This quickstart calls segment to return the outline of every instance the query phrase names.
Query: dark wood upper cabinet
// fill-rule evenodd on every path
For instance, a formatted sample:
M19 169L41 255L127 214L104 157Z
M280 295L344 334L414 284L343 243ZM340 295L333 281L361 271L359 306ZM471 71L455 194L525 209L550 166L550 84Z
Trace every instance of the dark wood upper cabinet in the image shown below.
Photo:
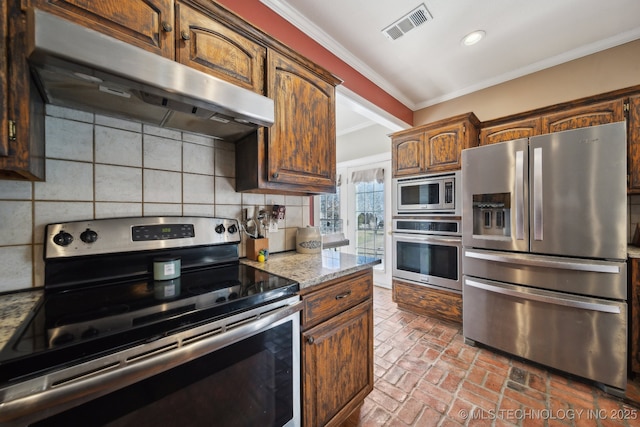
M535 118L520 120L503 124L480 128L479 141L479 145L482 146L507 141L539 135L542 133L542 121L540 117Z
M2 13L0 31L3 36L1 49L3 54L0 60L0 70L3 75L0 79L0 122L1 128L0 133L0 179L11 179L39 181L45 179L44 116L44 104L37 89L31 80L29 68L25 55L26 49L26 15L20 8L19 1L3 2L0 9Z
M176 61L258 93L264 94L264 78L266 54L266 47L252 41L215 20L209 16L183 4L177 4L176 37Z
M33 6L56 14L79 24L96 30L123 41L168 58L174 59L174 0L99 0L31 0Z
M618 99L610 101L572 108L549 114L542 116L542 134L550 133L616 122L624 120L624 99Z
M474 147L478 145L478 129L480 122L473 113L467 113L414 128L394 133L392 137L392 162L393 176L397 177L425 173L459 170L461 166L461 153L463 149Z
M628 172L629 178L628 187L630 192L640 192L640 95L630 96L628 103L628 116L627 120L628 132Z

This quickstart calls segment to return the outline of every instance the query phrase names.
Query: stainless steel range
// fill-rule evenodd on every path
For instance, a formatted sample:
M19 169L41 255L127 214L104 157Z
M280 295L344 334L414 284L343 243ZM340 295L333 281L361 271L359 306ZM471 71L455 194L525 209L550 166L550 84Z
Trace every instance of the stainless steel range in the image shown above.
M0 354L0 424L5 425L101 425L180 425L188 418L190 425L211 425L212 418L223 425L291 426L300 424L299 296L296 282L238 263L239 224L234 220L198 217L146 217L82 221L48 225L45 234L45 287L42 301Z

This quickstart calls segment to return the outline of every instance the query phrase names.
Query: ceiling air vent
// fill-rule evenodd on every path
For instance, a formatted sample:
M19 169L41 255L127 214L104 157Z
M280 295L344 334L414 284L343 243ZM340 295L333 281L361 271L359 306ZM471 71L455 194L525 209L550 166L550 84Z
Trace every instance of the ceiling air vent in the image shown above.
M396 40L408 32L430 20L432 17L424 4L422 4L389 26L382 30L383 34L388 38L392 40Z

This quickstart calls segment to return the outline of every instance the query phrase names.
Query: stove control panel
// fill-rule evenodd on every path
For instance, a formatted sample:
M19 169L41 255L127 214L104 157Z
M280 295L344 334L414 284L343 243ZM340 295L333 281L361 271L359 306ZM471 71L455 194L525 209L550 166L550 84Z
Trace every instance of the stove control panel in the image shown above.
M232 219L201 217L128 217L69 222L47 225L45 233L45 259L127 252L205 245L240 243L238 220Z

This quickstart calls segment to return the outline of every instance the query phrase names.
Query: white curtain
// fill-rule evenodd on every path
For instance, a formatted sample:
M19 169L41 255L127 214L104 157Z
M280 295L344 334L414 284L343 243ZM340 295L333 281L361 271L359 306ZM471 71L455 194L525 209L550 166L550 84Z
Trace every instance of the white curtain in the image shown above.
M380 184L384 182L384 168L374 168L376 169L361 170L357 171L353 171L351 179L353 184L375 181Z

